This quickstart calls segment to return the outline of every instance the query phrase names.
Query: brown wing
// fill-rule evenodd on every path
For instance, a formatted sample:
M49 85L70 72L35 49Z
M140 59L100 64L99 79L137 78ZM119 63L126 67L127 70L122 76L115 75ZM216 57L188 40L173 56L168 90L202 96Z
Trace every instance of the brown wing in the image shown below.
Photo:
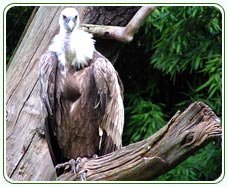
M99 145L100 151L100 155L103 155L118 149L122 146L122 136L124 121L124 110L122 94L122 84L119 78L118 80L118 75L113 66L106 58L101 56L96 58L93 64L93 69L95 81L98 92L98 99L96 107L100 107L103 114L102 122L99 128L99 133L101 137L100 146Z
M40 95L42 102L42 108L43 114L42 114L45 120L44 125L45 125L44 130L45 128L45 137L47 141L49 149L54 165L64 161L63 157L61 154L60 148L59 148L56 136L56 115L55 111L56 103L56 81L58 62L56 55L54 52L46 52L42 57L40 61L40 70L39 74L40 88Z

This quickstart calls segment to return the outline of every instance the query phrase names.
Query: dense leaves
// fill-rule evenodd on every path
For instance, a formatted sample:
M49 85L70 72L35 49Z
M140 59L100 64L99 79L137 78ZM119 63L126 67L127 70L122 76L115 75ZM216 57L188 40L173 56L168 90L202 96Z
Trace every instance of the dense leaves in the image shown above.
M144 24L131 44L126 46L117 66L120 75L124 82L125 88L125 114L126 121L124 135L124 144L136 142L147 137L155 132L161 127L174 115L177 110L183 110L191 103L195 101L203 101L211 107L220 118L222 114L222 19L221 12L215 7L201 6L203 7L189 7L158 7L149 17ZM209 145L168 173L158 178L157 180L216 180L221 174L221 147L220 142L215 142Z

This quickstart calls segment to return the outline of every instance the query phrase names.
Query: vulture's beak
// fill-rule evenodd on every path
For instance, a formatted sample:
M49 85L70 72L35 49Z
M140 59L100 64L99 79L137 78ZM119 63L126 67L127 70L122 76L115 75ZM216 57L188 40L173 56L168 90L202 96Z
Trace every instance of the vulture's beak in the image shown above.
M74 31L73 30L75 26L75 22L74 24L73 20L70 20L68 23L68 24L70 31Z

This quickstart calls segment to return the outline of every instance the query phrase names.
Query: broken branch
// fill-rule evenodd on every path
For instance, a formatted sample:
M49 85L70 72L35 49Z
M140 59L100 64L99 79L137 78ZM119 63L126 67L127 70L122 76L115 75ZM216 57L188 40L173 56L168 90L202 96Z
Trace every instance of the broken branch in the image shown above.
M98 25L86 24L81 24L81 28L86 31L93 34L95 36L93 37L98 37L108 39L112 39L123 42L131 42L133 39L134 34L136 33L142 24L143 22L151 12L153 12L156 7L154 6L144 6L143 8L142 6L130 21L125 27L113 26Z
M188 107L183 113L177 112L169 122L164 127L148 138L142 141L126 146L119 150L95 159L82 159L81 165L79 171L79 175L75 175L70 172L62 175L56 180L80 180L80 174L85 173L87 174L86 179L92 181L137 180L152 180L170 170L192 154L201 147L210 141L216 138L221 138L222 130L218 122L218 118L208 106L200 102L195 102Z

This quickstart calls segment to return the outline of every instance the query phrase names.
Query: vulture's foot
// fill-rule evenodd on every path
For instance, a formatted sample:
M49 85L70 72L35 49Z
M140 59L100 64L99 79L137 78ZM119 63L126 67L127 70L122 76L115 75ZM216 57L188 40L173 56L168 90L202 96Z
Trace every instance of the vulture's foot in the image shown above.
M65 171L69 171L71 168L71 172L75 174L75 175L79 174L80 165L82 160L79 156L76 160L74 159L72 159L67 162L59 164L55 166L55 169L58 170L62 168L64 168ZM87 172L86 170L84 171L81 173L80 172L80 177L81 181L86 181ZM82 158L85 159L87 158Z
M92 158L93 159L99 158L98 157L98 155L96 154L94 154Z
M70 167L71 169L71 170L75 175L78 171L77 170L76 164L77 166L77 160L72 159L64 163L59 164L55 166L55 169L58 170L62 168L64 168L65 171L69 170Z
M87 170L86 170L82 172L80 176L81 181L86 181L87 174Z

